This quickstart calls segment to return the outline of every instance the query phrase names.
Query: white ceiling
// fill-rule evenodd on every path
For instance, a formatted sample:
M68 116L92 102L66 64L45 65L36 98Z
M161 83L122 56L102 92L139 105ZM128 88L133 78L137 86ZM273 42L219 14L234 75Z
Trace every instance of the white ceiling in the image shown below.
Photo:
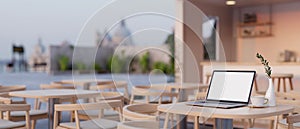
M236 5L232 6L235 7L240 7L247 6L260 5L269 4L284 3L289 2L298 1L300 0L236 0ZM213 5L222 6L228 6L225 4L226 0L192 0L190 1L197 2L203 2L208 3Z

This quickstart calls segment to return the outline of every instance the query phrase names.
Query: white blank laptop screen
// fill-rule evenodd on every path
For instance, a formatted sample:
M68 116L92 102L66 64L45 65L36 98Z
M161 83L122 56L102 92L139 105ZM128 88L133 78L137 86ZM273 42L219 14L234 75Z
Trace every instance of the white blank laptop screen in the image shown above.
M253 83L254 72L231 72L219 71L215 71L211 80L211 82L209 92L206 99L211 100L220 100L231 101L248 102L248 98L251 91L252 81Z

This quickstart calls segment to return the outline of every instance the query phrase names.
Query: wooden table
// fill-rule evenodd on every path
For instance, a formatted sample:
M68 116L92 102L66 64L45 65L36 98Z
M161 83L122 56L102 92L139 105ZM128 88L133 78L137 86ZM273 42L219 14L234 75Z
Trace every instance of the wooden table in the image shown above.
M208 84L194 83L163 83L161 84L153 84L150 86L148 86L152 89L163 90L169 90L171 91L172 89L176 90L179 94L178 101L181 102L187 101L187 91L192 90L197 90L207 88L209 87Z
M80 79L76 80L62 80L61 82L65 83L66 84L71 84L75 86L82 86L83 90L90 90L90 86L94 83L97 84L95 83L104 82L112 82L112 80L104 79ZM84 99L83 102L85 102L85 103L89 102L89 99Z
M101 82L104 82L104 84L100 84L94 85L96 86L91 85L90 88L90 90L98 90L102 91L100 90L115 89L113 90L118 91L116 90L120 88L124 89L124 95L125 99L129 99L129 96L128 85L127 81L111 81L111 83L109 83L105 84L105 82L103 81Z
M81 80L62 80L61 82L68 84L72 84L78 86L82 86L84 90L89 90L89 88L92 83L105 82L111 82L114 80L102 79L83 79Z
M206 107L190 106L185 104L187 103L183 102L181 103L162 105L158 106L158 111L163 112L182 115L197 116L211 118L216 118L216 128L219 129L232 129L233 127L233 119L247 119L262 118L267 117L276 116L275 122L274 122L276 125L273 127L276 128L277 126L276 122L277 123L278 116L283 114L287 114L293 111L294 107L293 106L285 105L278 105L274 107L258 108L243 107L239 108L228 109L212 108Z
M10 96L27 98L40 99L48 99L48 121L49 119L48 125L48 129L52 129L53 127L53 125L54 105L59 103L59 99L66 98L84 98L95 97L99 96L99 92L94 91L82 90L74 90L62 89L59 89L55 90L36 90L20 91L10 92L9 94Z
M169 89L184 90L194 90L206 87L208 87L208 84L194 83L162 83L160 84L152 84L151 87L155 89Z
M178 102L183 102L187 101L188 97L188 96L187 92L191 90L199 90L204 88L208 88L209 86L208 84L194 83L163 83L161 84L153 84L151 85L151 89L169 90L171 91L172 89L176 90L179 94L178 98ZM187 128L186 125L186 116L182 116L181 114L180 119L182 119L181 123L180 121L180 128Z

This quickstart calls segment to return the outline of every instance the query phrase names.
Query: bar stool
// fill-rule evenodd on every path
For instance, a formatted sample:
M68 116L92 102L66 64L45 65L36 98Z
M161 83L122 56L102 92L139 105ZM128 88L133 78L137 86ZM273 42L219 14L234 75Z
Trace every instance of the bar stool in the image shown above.
M293 90L293 86L292 82L293 74L289 74L275 73L277 74L272 74L271 77L274 85L275 80L278 80L277 83L278 81L277 86L277 91L280 92L281 79L283 82L283 88L284 92L288 91L286 89L286 78L289 82L290 88L290 90Z

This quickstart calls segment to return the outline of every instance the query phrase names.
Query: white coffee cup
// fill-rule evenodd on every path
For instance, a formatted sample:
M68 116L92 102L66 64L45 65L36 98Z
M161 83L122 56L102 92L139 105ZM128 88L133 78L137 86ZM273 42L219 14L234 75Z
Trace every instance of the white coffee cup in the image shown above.
M251 102L253 106L263 106L267 104L268 103L268 99L263 96L254 96L252 97L251 98Z

